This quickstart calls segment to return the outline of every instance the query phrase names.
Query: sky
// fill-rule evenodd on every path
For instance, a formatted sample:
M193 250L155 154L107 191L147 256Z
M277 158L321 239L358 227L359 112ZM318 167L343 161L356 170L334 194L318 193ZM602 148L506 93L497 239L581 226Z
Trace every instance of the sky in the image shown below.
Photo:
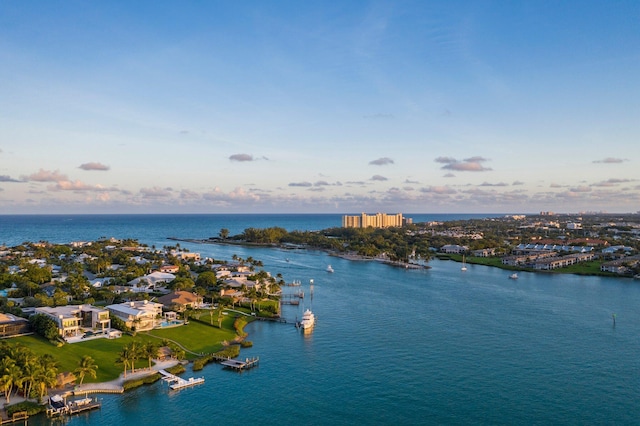
M640 211L640 2L636 1L321 1L20 1L0 1L0 214L171 213L480 213L597 212L624 213Z

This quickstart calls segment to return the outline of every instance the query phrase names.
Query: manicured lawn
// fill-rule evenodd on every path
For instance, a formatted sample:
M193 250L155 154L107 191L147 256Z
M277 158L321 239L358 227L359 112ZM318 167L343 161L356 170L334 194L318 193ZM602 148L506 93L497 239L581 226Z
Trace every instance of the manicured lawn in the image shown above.
M98 339L72 344L68 344L58 347L37 335L17 337L10 342L20 343L40 355L48 353L54 356L58 362L58 372L74 371L78 365L83 356L88 355L92 357L98 367L96 380L88 376L84 378L84 383L109 381L117 378L123 371L123 365L115 363L124 346L130 343L134 339L141 342L149 341L160 342L155 336L161 339L166 338L178 342L184 347L194 352L201 353L215 352L222 348L221 342L225 340L230 341L236 337L233 327L234 316L228 315L224 318L222 330L193 320L189 324L179 327L155 330L147 333L139 333L134 337L126 334L117 339ZM144 359L136 361L136 368L148 367L148 361ZM208 312L202 319L208 322L209 318ZM196 357L188 353L187 358L191 359ZM214 315L214 324L218 324Z
M236 337L235 332L231 331L233 328L233 318L225 318L222 329L195 321L191 321L186 325L179 327L153 330L147 333L160 338L164 338L176 341L186 348L197 353L208 353L217 351L221 349L223 340L231 341ZM209 321L209 316L208 314L203 317L203 321ZM191 354L187 353L187 358L194 358ZM214 315L214 324L217 325L217 322Z
M97 339L79 343L67 344L57 347L39 336L25 336L12 339L12 342L19 343L30 348L36 353L40 355L48 353L54 356L58 362L58 372L72 371L77 367L79 362L84 355L89 355L94 359L95 363L99 367L97 371L97 378L85 377L84 382L100 382L112 380L118 377L123 371L123 366L115 363L119 354L122 350L123 346L131 342L134 338L128 335L124 335L118 339ZM145 360L140 360L135 366L143 367L149 364ZM145 340L150 338L139 334L135 339L140 340Z

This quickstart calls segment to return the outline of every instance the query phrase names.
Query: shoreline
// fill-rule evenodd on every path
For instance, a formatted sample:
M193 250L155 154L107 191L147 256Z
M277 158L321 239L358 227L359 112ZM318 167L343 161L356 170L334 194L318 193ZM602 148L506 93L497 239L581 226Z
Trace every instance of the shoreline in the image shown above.
M325 252L330 256L342 258L346 260L357 261L374 261L391 266L409 269L430 269L431 266L399 261L395 261L350 253L342 253L331 250L303 245L282 244L274 243L254 243L243 241L232 241L215 238L205 239L200 239L171 237L167 237L168 240L198 244L207 244L232 245L246 247L275 248L285 250L315 250Z
M168 240L187 242L197 244L209 244L232 245L250 247L275 248L285 250L316 250L326 252L329 256L338 257L346 260L355 261L375 261L395 267L417 270L418 269L431 269L431 266L399 261L394 261L350 253L342 253L330 250L302 245L281 244L271 243L252 243L244 241L235 241L223 240L218 238L202 239L195 239L172 237L167 237ZM521 268L509 266L470 262L467 258L467 264L492 267L508 271L521 272L527 272L549 274L566 274L582 276L591 276L615 278L629 278L633 279L636 277L623 275L612 275L608 273L578 272L569 272L561 270L562 268L551 270L534 270L527 268ZM437 253L432 257L441 260L448 260L460 263L462 261L445 254Z

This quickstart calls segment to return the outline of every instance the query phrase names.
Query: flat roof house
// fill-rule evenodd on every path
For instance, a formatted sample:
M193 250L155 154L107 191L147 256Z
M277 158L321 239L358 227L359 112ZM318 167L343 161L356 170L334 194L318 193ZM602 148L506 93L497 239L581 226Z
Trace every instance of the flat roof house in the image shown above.
M107 334L111 327L109 312L105 309L100 308L89 305L66 305L68 306L48 307L39 307L35 309L35 313L43 314L53 319L58 327L58 331L60 336L66 339L83 335L86 329L90 329L96 333Z
M157 320L161 318L163 304L144 300L142 301L132 301L119 304L109 305L106 308L110 313L125 322L126 326L136 331L144 331L153 329L156 326Z

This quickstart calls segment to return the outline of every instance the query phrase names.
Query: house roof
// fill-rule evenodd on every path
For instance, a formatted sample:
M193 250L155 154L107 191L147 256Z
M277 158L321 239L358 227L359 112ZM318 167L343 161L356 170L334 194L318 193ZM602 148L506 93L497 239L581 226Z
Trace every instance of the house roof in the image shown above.
M177 304L184 305L196 303L198 300L198 296L190 292L184 291L177 291L160 297L156 300L166 306L172 304Z

